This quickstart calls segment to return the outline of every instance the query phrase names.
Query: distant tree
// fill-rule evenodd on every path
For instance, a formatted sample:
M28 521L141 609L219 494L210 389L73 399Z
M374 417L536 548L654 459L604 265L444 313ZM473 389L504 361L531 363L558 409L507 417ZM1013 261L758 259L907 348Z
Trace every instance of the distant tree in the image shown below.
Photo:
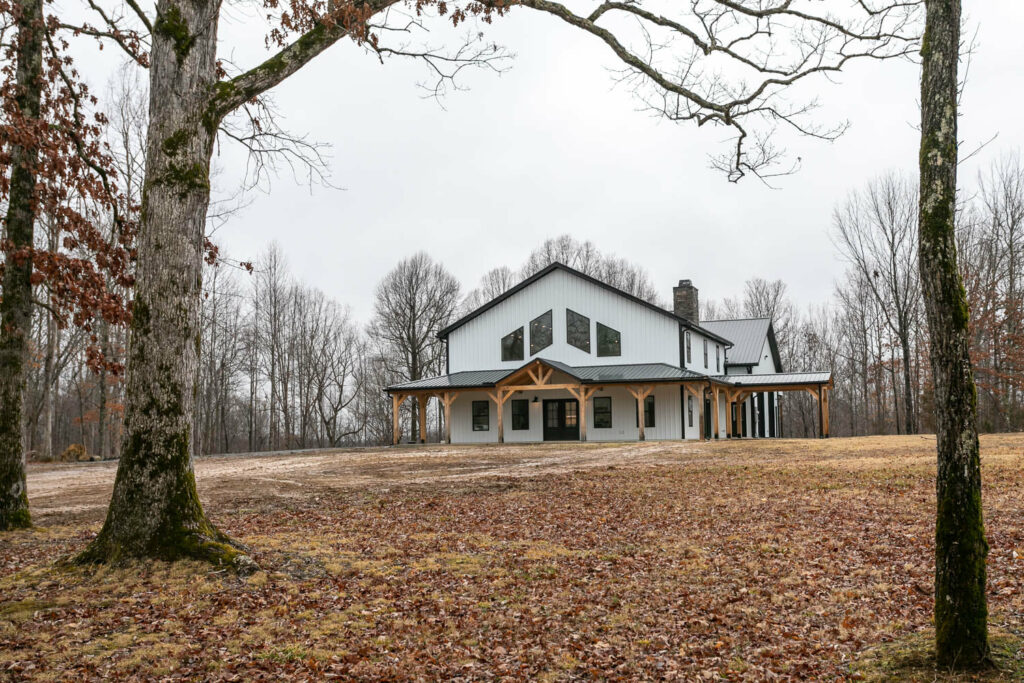
M422 251L401 262L384 277L377 287L375 295L374 317L369 326L369 336L377 346L377 352L391 375L406 381L413 381L442 371L444 356L444 345L437 337L438 332L454 320L460 297L460 286L455 277L448 272L442 264L434 261ZM418 441L418 414L413 410L410 422L410 437Z
M921 314L919 270L917 260L917 190L911 183L891 173L871 182L863 192L851 194L844 205L834 213L834 239L840 251L856 271L876 302L885 324L898 341L902 354L901 366L903 383L904 425L906 433L917 433L916 386L914 375L914 333Z
M477 287L469 292L462 305L462 310L471 311L499 296L513 287L519 282L519 278L508 266L502 265L487 272L481 279Z

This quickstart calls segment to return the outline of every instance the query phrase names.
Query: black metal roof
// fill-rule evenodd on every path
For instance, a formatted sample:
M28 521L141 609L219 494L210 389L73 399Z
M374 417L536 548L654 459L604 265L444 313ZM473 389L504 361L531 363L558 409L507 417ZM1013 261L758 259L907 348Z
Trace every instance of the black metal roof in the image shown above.
M688 328L695 330L727 346L733 346L731 341L687 319L595 278L556 261L528 278L439 331L437 335L439 339L446 339L451 332L464 325L555 270L562 270L573 275L674 320Z
M761 352L766 338L778 372L783 370L771 319L766 317L761 318L731 319L708 321L703 323L707 328L732 340L733 346L727 354L726 366L751 366L759 364L762 359Z

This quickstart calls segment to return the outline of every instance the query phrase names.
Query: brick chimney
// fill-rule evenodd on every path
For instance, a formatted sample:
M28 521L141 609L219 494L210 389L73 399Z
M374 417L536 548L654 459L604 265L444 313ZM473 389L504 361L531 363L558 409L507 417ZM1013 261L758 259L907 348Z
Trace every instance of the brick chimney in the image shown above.
M680 280L678 286L673 288L673 310L676 315L687 319L696 324L699 324L699 302L698 289L694 287L691 280L690 279Z

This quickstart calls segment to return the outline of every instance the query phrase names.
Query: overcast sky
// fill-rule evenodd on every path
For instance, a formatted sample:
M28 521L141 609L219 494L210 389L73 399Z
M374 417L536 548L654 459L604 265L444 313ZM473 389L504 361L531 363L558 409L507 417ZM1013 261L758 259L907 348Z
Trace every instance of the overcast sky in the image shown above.
M421 64L394 59L381 64L348 42L334 47L273 92L287 128L329 145L330 182L342 189L307 186L284 174L219 230L216 237L227 255L248 260L272 241L279 242L296 276L349 306L362 322L370 318L374 285L400 259L422 249L444 262L469 290L488 269L503 264L518 267L530 251L548 237L566 233L645 266L666 302L677 279L692 278L705 299L739 295L747 277L782 278L799 304L824 301L844 267L829 238L832 210L849 192L889 169L917 172L918 66L907 62L858 64L833 82L815 81L824 106L816 116L824 122L850 121L853 127L835 144L786 137L786 147L803 161L801 170L769 189L753 178L734 185L708 166L707 155L721 150L727 133L657 120L641 110L628 90L615 88L609 69L618 67L605 46L549 16L518 9L488 28L488 36L517 54L506 74L471 72L461 82L469 90L449 95L440 106L416 87L427 76ZM962 110L961 135L966 150L998 133L998 138L961 169L962 185L971 186L979 169L1001 153L1024 146L1020 109L1024 47L1020 38L1024 6L1019 0L967 0L968 31L978 39ZM225 49L242 66L262 56L261 25L235 5L220 32ZM227 151L213 163L222 169L217 184L232 187L239 158ZM435 28L438 43L445 29Z

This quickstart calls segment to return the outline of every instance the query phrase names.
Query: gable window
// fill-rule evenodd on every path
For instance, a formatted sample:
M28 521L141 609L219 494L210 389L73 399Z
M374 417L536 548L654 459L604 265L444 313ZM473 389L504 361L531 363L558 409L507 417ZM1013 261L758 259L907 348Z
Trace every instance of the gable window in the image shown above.
M716 344L716 372L721 372L720 363L720 345Z
M704 338L703 343L704 369L707 369L709 367L708 364L709 355L708 340Z
M529 401L524 399L520 400L511 400L512 430L529 430Z
M687 364L692 362L692 345L691 332L686 330L685 335L685 356Z
M593 399L594 425L595 428L612 428L612 401L611 397L596 397Z
M597 356L602 357L606 357L621 356L621 336L619 332L598 322L596 327L597 331Z
M645 429L655 427L655 399L654 395L649 395L645 398L644 409L644 423ZM637 422L636 426L639 427L638 420L634 420ZM636 406L636 401L634 398L634 403ZM636 410L634 410L634 414L636 414Z
M553 341L552 318L552 310L550 310L530 322L530 350L531 356L535 354L551 345Z
M521 327L501 339L501 351L502 361L524 360L524 328Z
M691 394L688 398L688 426L692 428L694 423L694 398Z
M566 340L568 344L588 353L590 353L591 348L590 329L590 320L589 318L566 308Z
M490 402L485 400L483 401L472 401L472 425L473 431L489 431L489 410Z

